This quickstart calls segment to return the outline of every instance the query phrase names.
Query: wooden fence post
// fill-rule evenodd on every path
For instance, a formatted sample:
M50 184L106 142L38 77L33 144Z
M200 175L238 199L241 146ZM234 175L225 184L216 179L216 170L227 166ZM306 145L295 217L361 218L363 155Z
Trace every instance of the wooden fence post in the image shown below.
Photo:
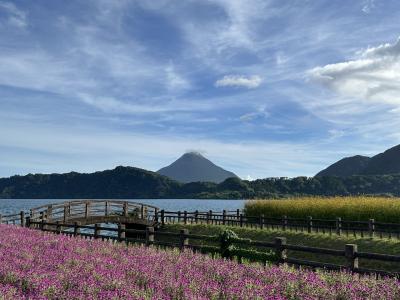
M78 236L80 234L80 230L78 222L74 222L74 236Z
M185 247L189 245L189 238L186 236L189 234L189 230L187 229L181 229L180 232L180 249L182 252L185 248Z
M275 240L275 251L278 261L278 263L284 263L287 257L287 251L285 248L286 242L286 238L284 237L276 237Z
M181 217L181 211L178 211L178 223L180 223Z
M259 221L260 229L263 229L264 227L264 214L263 214L259 217Z
M209 216L211 224L213 224L213 212L211 209L209 212Z
M100 231L99 226L100 228L99 224L96 223L95 225L94 232L94 238L97 239L98 239L100 235Z
M123 215L124 217L128 217L128 204L129 203L125 202L123 204Z
M243 214L240 214L240 219L239 217L240 222L239 220L240 224L240 227L243 227Z
M222 220L222 224L225 225L226 225L226 210L223 210L223 214L222 218L224 218Z
M373 238L374 237L375 227L375 220L373 219L369 219L369 224L368 222L369 230L369 234L370 238Z
M154 215L154 221L157 222L158 222L159 218L158 213L158 208L155 208Z
M149 246L154 243L154 227L146 227L146 246Z
M56 221L56 232L57 234L61 234L62 229L61 231L61 224L60 226L61 222L60 221Z
M47 210L47 215L48 215L47 219L50 219L52 215L52 205L48 205Z
M282 230L285 231L286 231L288 223L288 218L285 214L282 218Z
M125 230L126 227L125 224L123 224L119 223L118 226L118 239L120 242L124 240L125 240L126 235L124 230Z
M164 226L165 224L165 211L164 210L165 209L161 210L161 225Z
M41 221L40 226L40 230L42 230L42 232L45 228L44 222L45 222L44 218L42 218Z
M63 222L65 223L67 222L68 212L68 206L66 205L64 205L63 216Z
M29 228L30 228L31 224L31 220L30 216L27 216L26 219L26 227ZM1 221L0 223L1 225Z
M21 227L25 227L25 215L24 211L21 211L20 214L20 219Z
M144 205L141 205L141 211L140 212L142 220L143 219L145 219L145 209ZM127 202L124 203L129 204Z
M206 214L206 224L209 224L210 220L210 215L208 211Z
M85 205L85 218L87 219L89 217L90 213L90 202L86 202Z
M2 219L2 215L0 213L0 224L2 224L3 220Z
M198 221L198 213L199 213L197 209L195 212L195 222L197 225Z
M185 209L184 214L184 224L187 225L187 212Z
M337 217L336 220L336 233L337 235L341 235L342 233L342 221L340 217Z
M108 216L109 214L109 203L107 200L105 203L105 216Z
M349 267L351 271L353 271L358 268L357 245L355 244L346 244L345 247L345 256L347 260L348 266Z
M312 217L313 216L308 216L307 219L307 231L308 233L312 233L313 224Z
M238 209L237 208L236 213L237 220L239 220L240 216L240 209Z

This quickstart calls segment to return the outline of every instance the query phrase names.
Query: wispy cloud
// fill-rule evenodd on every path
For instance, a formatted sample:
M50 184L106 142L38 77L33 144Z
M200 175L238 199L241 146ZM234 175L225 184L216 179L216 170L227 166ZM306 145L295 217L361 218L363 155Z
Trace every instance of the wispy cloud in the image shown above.
M261 77L257 75L250 76L238 75L225 75L223 78L219 79L215 82L215 86L218 87L243 87L248 88L250 89L259 87L262 81Z
M265 106L261 106L256 109L256 111L254 111L244 114L239 117L240 120L244 122L249 122L255 119L260 118L267 118L270 114L266 109L266 107Z
M6 13L7 17L7 23L12 26L14 26L20 28L25 28L27 25L27 15L24 11L20 9L13 3L12 2L0 1L0 12L3 11ZM1 18L0 20L0 25L1 23Z
M364 0L362 8L362 11L367 14L369 14L374 7L375 9L375 0Z
M224 0L194 1L106 1L68 2L68 10L62 1L43 2L0 0L0 133L1 139L0 155L7 163L3 174L11 174L12 165L26 171L44 170L55 171L68 169L91 170L106 168L121 163L156 169L169 163L187 149L206 149L211 158L224 163L241 176L261 177L312 174L341 156L367 152L375 153L400 141L398 130L400 126L398 95L399 43L381 44L398 36L399 4L395 1L351 1L344 7L339 2L326 0L316 1ZM363 7L369 16L361 13Z
M171 61L168 66L165 68L166 76L166 83L168 90L177 91L182 90L186 90L190 88L190 84L189 81L177 72L175 67L173 63Z

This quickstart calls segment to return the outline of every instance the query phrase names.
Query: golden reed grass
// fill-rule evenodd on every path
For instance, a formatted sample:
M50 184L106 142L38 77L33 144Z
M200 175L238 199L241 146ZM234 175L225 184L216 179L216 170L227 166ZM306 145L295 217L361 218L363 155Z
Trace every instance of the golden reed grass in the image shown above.
M245 203L245 214L248 216L259 216L263 214L266 217L281 217L285 215L294 218L304 218L311 216L316 219L333 219L340 216L343 220L365 221L372 219L382 222L395 223L400 223L400 198L369 197L363 196L355 197L309 197L291 198L280 200L267 199L263 200L250 200Z

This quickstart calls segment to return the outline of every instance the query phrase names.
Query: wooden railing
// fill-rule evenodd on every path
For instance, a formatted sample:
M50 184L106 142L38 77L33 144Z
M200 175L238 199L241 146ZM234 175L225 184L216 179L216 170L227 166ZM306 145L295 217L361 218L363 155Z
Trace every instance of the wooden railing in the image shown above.
M271 249L274 251L273 262L280 264L284 263L297 266L304 266L314 268L320 268L330 270L345 270L356 273L365 274L374 274L378 276L400 277L400 272L390 272L382 270L363 268L359 266L359 258L370 260L385 262L400 262L400 256L364 252L358 251L357 244L346 244L343 250L303 246L288 244L286 238L282 237L278 237L272 242L256 241L248 239L243 239L239 238L231 240L230 243L238 247L253 247ZM76 223L75 224L56 222L47 222L43 220L41 222L33 221L25 225L31 227L38 228L44 231L75 236L81 236L88 238L107 240L130 243L141 243L148 246L153 245L171 247L175 247L181 249L190 249L204 253L221 253L222 244L219 236L214 236L190 234L188 229L183 229L178 232L172 232L156 231L154 227L147 227L146 230L140 230L126 229L123 224L119 224L117 228L102 227L98 224L91 226L83 226ZM288 250L307 253L318 254L345 258L346 263L342 265L297 259L288 257ZM217 244L217 246L191 245L190 240L202 241L208 243L211 241ZM235 258L240 262L247 256L240 251L241 255L230 255L230 260ZM130 238L126 237L127 233L138 236L136 238ZM170 242L173 238L177 239L178 243ZM109 232L105 235L101 232ZM224 247L230 246L225 243ZM260 262L265 263L264 259ZM167 238L168 242L164 240Z
M50 221L61 221L65 223L69 221L82 220L92 218L100 218L104 217L105 220L115 217L122 216L120 217L132 218L155 221L158 214L158 208L154 206L129 201L111 200L81 200L77 201L71 201L62 203L50 204L30 209L30 211L21 211L21 213L2 216L0 214L0 223L24 225L28 216L31 221L39 221L43 220Z
M193 224L200 223L204 224L238 226L243 227L274 229L277 230L311 233L317 233L343 235L349 236L349 235L365 237L393 238L400 239L400 223L392 223L378 222L373 219L366 221L360 221L344 220L339 217L333 220L327 219L319 219L311 217L305 218L292 218L285 216L278 218L259 216L246 216L239 209L234 213L226 211L220 212L215 212L211 211L205 212L201 212L197 211L193 212L181 211L175 212L162 210L160 213L160 221L162 224L169 223L176 223L181 222L187 224Z
M28 212L21 211L20 213L2 216L0 214L0 223L24 225L28 216L33 221L47 220L48 221L65 221L92 217L123 216L132 216L141 219L151 220L163 224L174 223L224 225L255 228L262 228L285 231L291 231L309 233L320 233L332 235L361 236L359 237L400 239L400 223L392 223L378 222L373 219L366 221L360 221L344 220L339 217L333 220L325 219L318 219L310 217L306 218L292 218L285 216L279 218L275 218L259 216L246 216L240 210L232 211L215 212L211 211L205 212L196 211L192 212L184 211L170 211L160 210L154 206L127 201L101 200L84 200L63 203L46 205L32 209Z
M5 215L1 215L0 213L0 224L7 224L20 225L24 226L25 220L26 220L24 211L21 211L20 213Z
M80 201L73 201L61 203L46 205L40 207L34 208L30 210L30 216L31 220L39 219L52 220L56 221L57 220L65 221L70 219L86 218L100 216L135 216L141 219L148 219L153 218L157 213L158 208L154 206L129 201L113 200L84 200Z

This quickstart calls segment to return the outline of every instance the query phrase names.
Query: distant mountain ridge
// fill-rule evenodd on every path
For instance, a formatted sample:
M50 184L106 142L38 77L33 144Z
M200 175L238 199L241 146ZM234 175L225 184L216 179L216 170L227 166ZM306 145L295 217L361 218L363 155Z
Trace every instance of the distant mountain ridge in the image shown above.
M216 165L198 152L188 152L183 155L178 159L174 162L168 166L160 169L157 173L168 177L172 179L183 183L196 182L207 182L220 183L228 178L233 177L237 178L238 176L232 172L226 170Z
M359 174L366 168L371 159L372 158L366 156L356 155L357 156L347 157L342 159L316 174L316 176L334 176L345 177L354 175Z
M327 176L334 176L343 177L357 175L387 175L400 173L400 145L391 148L382 153L376 155L371 158L369 157L357 155L356 156L344 158L333 164L316 174L316 177Z
M0 178L0 198L37 199L79 199L89 198L93 199L116 198L123 198L127 199L140 198L163 198L174 194L181 184L166 177L153 172L138 168L119 166L111 170L100 171L92 173L80 173L74 172L59 174L30 174L23 176L18 175L7 178Z
M13 176L6 178L0 178L0 198L7 199L161 199L255 199L271 198L306 195L322 195L326 196L341 195L382 194L400 196L400 174L394 175L362 175L345 177L329 176L316 177L276 178L259 179L252 181L241 180L240 178L231 177L220 183L202 182L181 183L156 173L137 168L119 166L114 169L89 173L81 173L73 172L61 174L30 174L23 176Z
M187 199L203 198L212 199L241 199L250 197L254 192L250 186L239 178L229 178L218 184L210 182L203 182L181 183L159 174L155 172L133 167L119 166L111 170L98 171L93 173L83 173L73 172L58 174L59 173L47 174L28 174L23 176L17 175L5 178L0 178L0 201L3 199L176 199L180 198Z

